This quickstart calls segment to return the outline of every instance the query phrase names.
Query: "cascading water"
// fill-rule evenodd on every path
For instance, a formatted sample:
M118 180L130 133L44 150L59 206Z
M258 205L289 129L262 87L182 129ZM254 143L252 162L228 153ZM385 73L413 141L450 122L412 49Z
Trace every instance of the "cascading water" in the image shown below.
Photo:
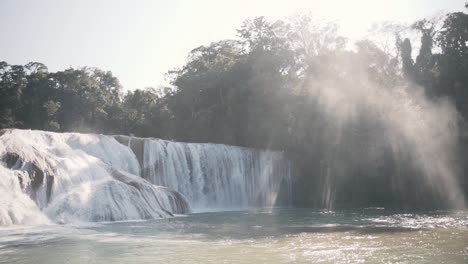
M50 221L61 223L159 218L189 212L188 204L199 210L237 209L258 206L273 206L279 204L288 204L291 200L290 165L281 152L259 150L216 144L202 144L180 143L161 140L72 133L58 133L13 129L0 132L0 225L46 223Z
M122 136L117 136L118 140L125 144L129 144L136 153L141 153L142 177L157 185L167 186L180 192L188 199L191 206L198 210L234 209L258 206L267 207L279 204L286 205L291 203L291 180L290 163L280 151L267 151L217 144L202 144L174 142L157 139L130 138Z
M28 224L45 223L49 221L68 223L73 222L106 221L157 218L170 216L176 213L184 213L189 210L185 200L180 194L166 188L153 185L139 177L140 166L133 152L110 136L67 133L62 134L39 131L17 130L3 130L0 139L0 221L0 225L11 224Z

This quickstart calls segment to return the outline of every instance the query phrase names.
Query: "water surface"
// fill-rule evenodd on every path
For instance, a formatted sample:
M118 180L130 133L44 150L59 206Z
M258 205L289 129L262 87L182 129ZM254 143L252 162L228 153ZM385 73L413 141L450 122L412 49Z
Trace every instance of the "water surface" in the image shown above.
M468 211L450 212L441 211L431 212L397 212L379 209L360 209L331 212L306 209L286 209L276 208L245 211L200 213L168 219L157 220L90 224L74 226L68 225L54 225L35 227L5 227L0 229L0 263L361 263L468 263Z

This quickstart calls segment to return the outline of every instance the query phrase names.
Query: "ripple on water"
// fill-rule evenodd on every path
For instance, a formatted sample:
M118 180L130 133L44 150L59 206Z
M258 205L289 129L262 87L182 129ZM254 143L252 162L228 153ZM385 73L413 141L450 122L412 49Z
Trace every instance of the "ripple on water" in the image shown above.
M431 213L394 213L379 209L375 210L353 210L334 212L315 211L302 209L271 209L264 213L260 210L245 212L225 212L196 214L165 220L139 221L73 226L14 227L0 229L0 263L129 263L292 263L424 263L431 262L468 263L468 232L466 212L448 213L439 212Z

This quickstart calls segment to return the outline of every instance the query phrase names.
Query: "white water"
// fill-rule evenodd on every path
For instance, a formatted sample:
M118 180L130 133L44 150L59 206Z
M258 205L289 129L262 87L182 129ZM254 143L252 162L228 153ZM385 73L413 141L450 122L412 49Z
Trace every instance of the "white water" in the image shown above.
M129 140L128 144L121 144L113 136L71 133L59 133L25 130L5 130L0 137L0 225L23 224L68 223L163 218L174 214L185 213L189 210L185 200L198 210L224 210L263 206L274 206L280 198L284 204L290 202L290 164L280 152L258 150L215 144L200 144L178 143L155 139L142 139L144 144L142 161L139 162L131 147L133 141ZM144 166L140 170L140 163ZM182 196L173 190L179 191Z
M201 144L173 142L156 139L144 139L144 150L142 176L155 184L169 187L178 191L185 195L194 209L203 211L217 209L235 209L251 207L270 207L277 204L277 199L287 205L291 199L290 165L281 152L256 150L252 149L218 144Z
M179 212L178 203L179 196L166 188L153 185L137 176L140 170L139 164L133 152L127 147L122 145L110 136L67 133L63 134L39 131L17 130L7 130L0 137L0 158L5 161L0 164L0 225L21 224L43 224L51 221L61 223L142 219L166 217ZM20 157L10 170L6 166L7 153L13 153ZM36 175L43 171L42 179ZM34 179L43 182L34 183Z
M18 176L25 176L21 171L16 173L1 166L0 167L0 210L0 226L15 224L43 224L48 223L48 219L41 213L39 209L30 197L22 191L18 180Z

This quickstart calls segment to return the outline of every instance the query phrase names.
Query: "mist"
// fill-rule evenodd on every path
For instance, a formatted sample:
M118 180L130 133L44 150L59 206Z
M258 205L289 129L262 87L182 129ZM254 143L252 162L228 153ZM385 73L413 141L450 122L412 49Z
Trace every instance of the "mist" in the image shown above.
M333 209L338 198L338 203L346 201L351 204L363 192L375 199L382 199L382 195L395 198L392 205L404 208L431 206L435 205L450 208L465 208L465 198L459 182L461 170L460 161L457 157L459 150L459 114L451 100L446 97L438 97L428 98L423 87L405 78L379 83L364 62L367 56L359 53L343 53L342 55L323 60L315 77L309 80L303 89L308 98L307 107L301 111L308 111L313 119L310 149L319 160L319 167L315 162L313 172L318 179L321 205L326 208ZM379 205L368 201L357 205ZM330 70L330 65L337 66Z

